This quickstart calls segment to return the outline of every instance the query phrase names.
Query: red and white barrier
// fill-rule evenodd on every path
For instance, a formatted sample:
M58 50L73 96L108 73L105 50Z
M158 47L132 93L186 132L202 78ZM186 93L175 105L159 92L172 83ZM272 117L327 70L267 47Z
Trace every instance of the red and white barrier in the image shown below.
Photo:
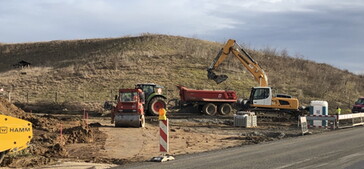
M328 122L325 122L325 125L315 125L315 124L311 122L311 124L309 123L307 123L307 127L310 128L328 128L335 129L337 126L337 116L335 115L307 115L309 116L305 116L307 120L308 121L312 121L316 120L323 121L327 121L330 123L326 124Z
M167 113L165 109L160 109L159 112L159 119L160 133L159 150L162 154L162 156L152 158L151 161L159 162L163 162L167 161L174 160L174 157L170 155L166 154L169 152L169 124L167 116L166 118L166 113Z
M336 118L338 116L334 115L307 115L308 119L309 118L311 117L316 118L315 120L318 118L322 118L322 120L329 120L333 118Z
M321 126L311 125L307 125L308 128L326 128L335 129L335 125L325 126Z
M163 153L168 153L169 151L169 130L168 119L164 120L160 120L159 122L160 130L160 152Z

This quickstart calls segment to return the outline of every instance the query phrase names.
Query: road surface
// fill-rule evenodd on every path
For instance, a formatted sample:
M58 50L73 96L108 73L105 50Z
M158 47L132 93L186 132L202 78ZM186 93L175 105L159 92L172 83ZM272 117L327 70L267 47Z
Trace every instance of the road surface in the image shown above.
M245 146L210 152L189 155L177 156L176 160L162 163L150 162L146 162L115 167L116 168L121 168L144 169L144 168L157 169L171 168L176 169L187 169L206 168L210 169L219 168L254 168L258 169L265 168L275 169L296 168L350 168L348 169L364 168L364 127L358 127L317 134L304 136L272 142L255 145ZM172 144L169 148L173 148Z

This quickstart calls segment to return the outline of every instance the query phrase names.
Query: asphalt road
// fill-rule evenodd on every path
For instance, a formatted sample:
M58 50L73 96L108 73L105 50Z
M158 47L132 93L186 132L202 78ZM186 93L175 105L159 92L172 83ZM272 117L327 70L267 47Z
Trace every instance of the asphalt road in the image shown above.
M364 168L364 127L353 128L345 129L313 135L309 135L286 139L273 142L259 144L232 148L216 151L189 155L177 156L175 160L162 163L150 162L139 163L115 167L120 168L145 169L145 168L156 169L172 168L175 169L191 169L204 168L208 169L221 168L254 168L258 169L265 168L273 169L296 168L348 168L353 169L360 168ZM172 144L169 148L173 148Z

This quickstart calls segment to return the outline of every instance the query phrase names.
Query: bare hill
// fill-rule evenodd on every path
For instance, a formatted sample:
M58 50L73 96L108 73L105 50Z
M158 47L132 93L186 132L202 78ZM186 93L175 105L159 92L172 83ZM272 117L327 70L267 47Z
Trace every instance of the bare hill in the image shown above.
M207 80L206 69L223 44L195 39L176 36L158 35L142 35L144 36L107 39L99 39L64 41L58 41L17 44L0 44L0 88L4 87L6 91L10 91L13 101L34 103L55 102L59 105L69 104L71 102L103 103L104 100L110 100L115 93L117 88L124 87L133 87L133 84L140 82L154 82L165 86L170 98L179 96L175 84L181 84L191 88L206 89L232 89L237 90L240 96L247 96L251 87L258 85L239 63L237 59L230 56L221 68L221 72L228 74L230 78L224 83L217 85L212 81ZM358 96L363 95L364 87L364 77L325 64L321 64L311 61L288 56L283 52L278 52L274 50L248 50L253 57L261 64L268 74L270 85L274 87L278 93L286 93L299 98L302 104L308 104L310 100L327 100L332 109L338 105L344 108L348 108ZM16 69L11 66L22 60L32 63L31 68Z

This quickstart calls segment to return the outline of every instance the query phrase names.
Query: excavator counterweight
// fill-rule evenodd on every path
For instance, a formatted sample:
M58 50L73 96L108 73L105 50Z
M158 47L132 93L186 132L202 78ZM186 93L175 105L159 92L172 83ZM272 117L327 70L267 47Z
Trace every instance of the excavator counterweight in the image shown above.
M17 118L0 114L0 164L3 159L5 155L6 154L10 152L15 152L27 148L33 136L32 125L33 124L28 121Z

